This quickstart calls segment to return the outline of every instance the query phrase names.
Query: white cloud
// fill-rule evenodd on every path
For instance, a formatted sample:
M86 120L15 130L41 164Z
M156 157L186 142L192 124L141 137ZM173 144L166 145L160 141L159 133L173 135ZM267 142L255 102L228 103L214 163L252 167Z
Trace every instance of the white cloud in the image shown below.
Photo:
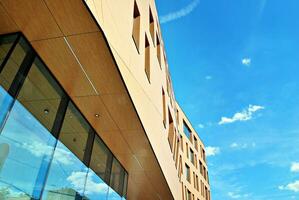
M169 13L169 14L164 15L160 17L160 22L161 24L169 22L183 17L188 15L189 14L199 5L200 1L201 0L193 0L192 2L185 7L177 11Z
M212 78L212 76L205 76L206 81L207 80L211 80Z
M228 192L228 196L233 199L237 199L241 198L241 195L233 193L234 192Z
M299 180L297 180L284 186L282 185L277 188L280 190L287 190L295 192L299 192Z
M247 198L249 195L250 194L239 194L232 192L228 192L228 196L233 199Z
M219 147L215 147L209 146L205 148L206 150L206 154L207 158L209 156L214 156L220 153L220 148Z
M255 105L249 105L248 108L244 109L243 110L243 111L235 113L233 117L230 118L226 117L221 117L221 119L218 123L219 125L231 123L238 121L246 121L252 119L253 114L258 111L264 109L264 107L263 106Z
M278 186L279 191L280 190L284 190L284 186L282 185L280 186Z
M47 145L39 142L34 141L36 142L30 143L32 144L26 143L22 144L22 148L23 148L28 151L32 154L37 157L47 156L51 156L53 152L53 147ZM56 146L55 153L55 158L54 162L59 162L66 165L70 165L73 164L72 153L61 148L57 147Z
M256 147L256 143L255 142L249 143L242 143L232 142L234 143L230 144L230 148L237 149L245 149L251 147L253 148Z
M83 193L83 190L86 194L101 193L106 193L108 188L106 184L104 183L98 183L94 182L92 178L92 174L89 173L88 176L86 172L76 171L78 172L72 172L72 173L67 179L74 187L78 192ZM85 182L86 179L86 184Z
M202 129L204 128L204 125L202 124L198 124L198 127Z
M250 66L251 62L251 59L249 58L243 58L242 60L242 64L246 66Z
M235 142L231 144L230 147L232 148L236 148L240 145L239 144Z
M291 165L290 171L293 172L299 172L299 162L293 162Z

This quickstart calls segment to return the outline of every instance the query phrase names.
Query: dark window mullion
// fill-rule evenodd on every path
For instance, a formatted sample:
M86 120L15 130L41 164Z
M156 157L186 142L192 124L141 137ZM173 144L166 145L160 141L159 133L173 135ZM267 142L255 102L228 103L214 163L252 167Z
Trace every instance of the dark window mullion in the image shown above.
M109 154L107 158L106 167L105 174L105 178L106 184L107 182L110 186L112 184L110 183L112 168L113 158L112 154Z
M8 51L6 56L0 66L0 74L4 68L4 67L7 63L13 52L16 46L20 40L21 36L21 35L19 32L13 44L10 48L9 51Z
M87 142L84 153L83 163L87 166L89 167L90 165L91 156L94 142L95 137L95 133L93 129L90 129L88 137Z
M12 97L16 98L25 80L26 76L27 76L36 56L35 51L34 53L33 49L30 49L26 54L26 55L15 77L8 91L8 92Z
M52 135L57 139L58 139L60 133L64 120L65 115L68 107L68 105L70 101L69 97L67 95L63 95L63 96L60 102L57 112L52 129L51 130Z

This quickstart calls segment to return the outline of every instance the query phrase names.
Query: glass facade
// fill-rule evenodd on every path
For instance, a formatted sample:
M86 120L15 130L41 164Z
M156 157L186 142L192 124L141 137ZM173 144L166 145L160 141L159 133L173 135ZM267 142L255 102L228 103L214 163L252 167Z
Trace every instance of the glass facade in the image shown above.
M0 36L0 199L29 200L43 199L48 200L114 200L126 198L128 174L69 98L22 35L18 33Z

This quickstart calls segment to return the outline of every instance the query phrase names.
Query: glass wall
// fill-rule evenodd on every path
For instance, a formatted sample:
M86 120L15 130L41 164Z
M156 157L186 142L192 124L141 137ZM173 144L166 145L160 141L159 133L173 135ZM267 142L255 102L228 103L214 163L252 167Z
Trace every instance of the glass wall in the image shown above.
M57 200L92 200L125 199L126 195L128 176L125 170L72 102L22 35L20 33L0 36L0 166L0 199L30 200L34 199Z

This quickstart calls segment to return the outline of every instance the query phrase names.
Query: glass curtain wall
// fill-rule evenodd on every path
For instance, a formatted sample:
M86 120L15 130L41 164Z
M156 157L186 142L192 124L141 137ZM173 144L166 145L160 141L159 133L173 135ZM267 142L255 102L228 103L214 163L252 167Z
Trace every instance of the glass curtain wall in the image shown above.
M92 200L125 199L126 195L128 175L125 170L72 102L20 32L15 34L0 35L0 199L29 200L43 199L48 200Z

